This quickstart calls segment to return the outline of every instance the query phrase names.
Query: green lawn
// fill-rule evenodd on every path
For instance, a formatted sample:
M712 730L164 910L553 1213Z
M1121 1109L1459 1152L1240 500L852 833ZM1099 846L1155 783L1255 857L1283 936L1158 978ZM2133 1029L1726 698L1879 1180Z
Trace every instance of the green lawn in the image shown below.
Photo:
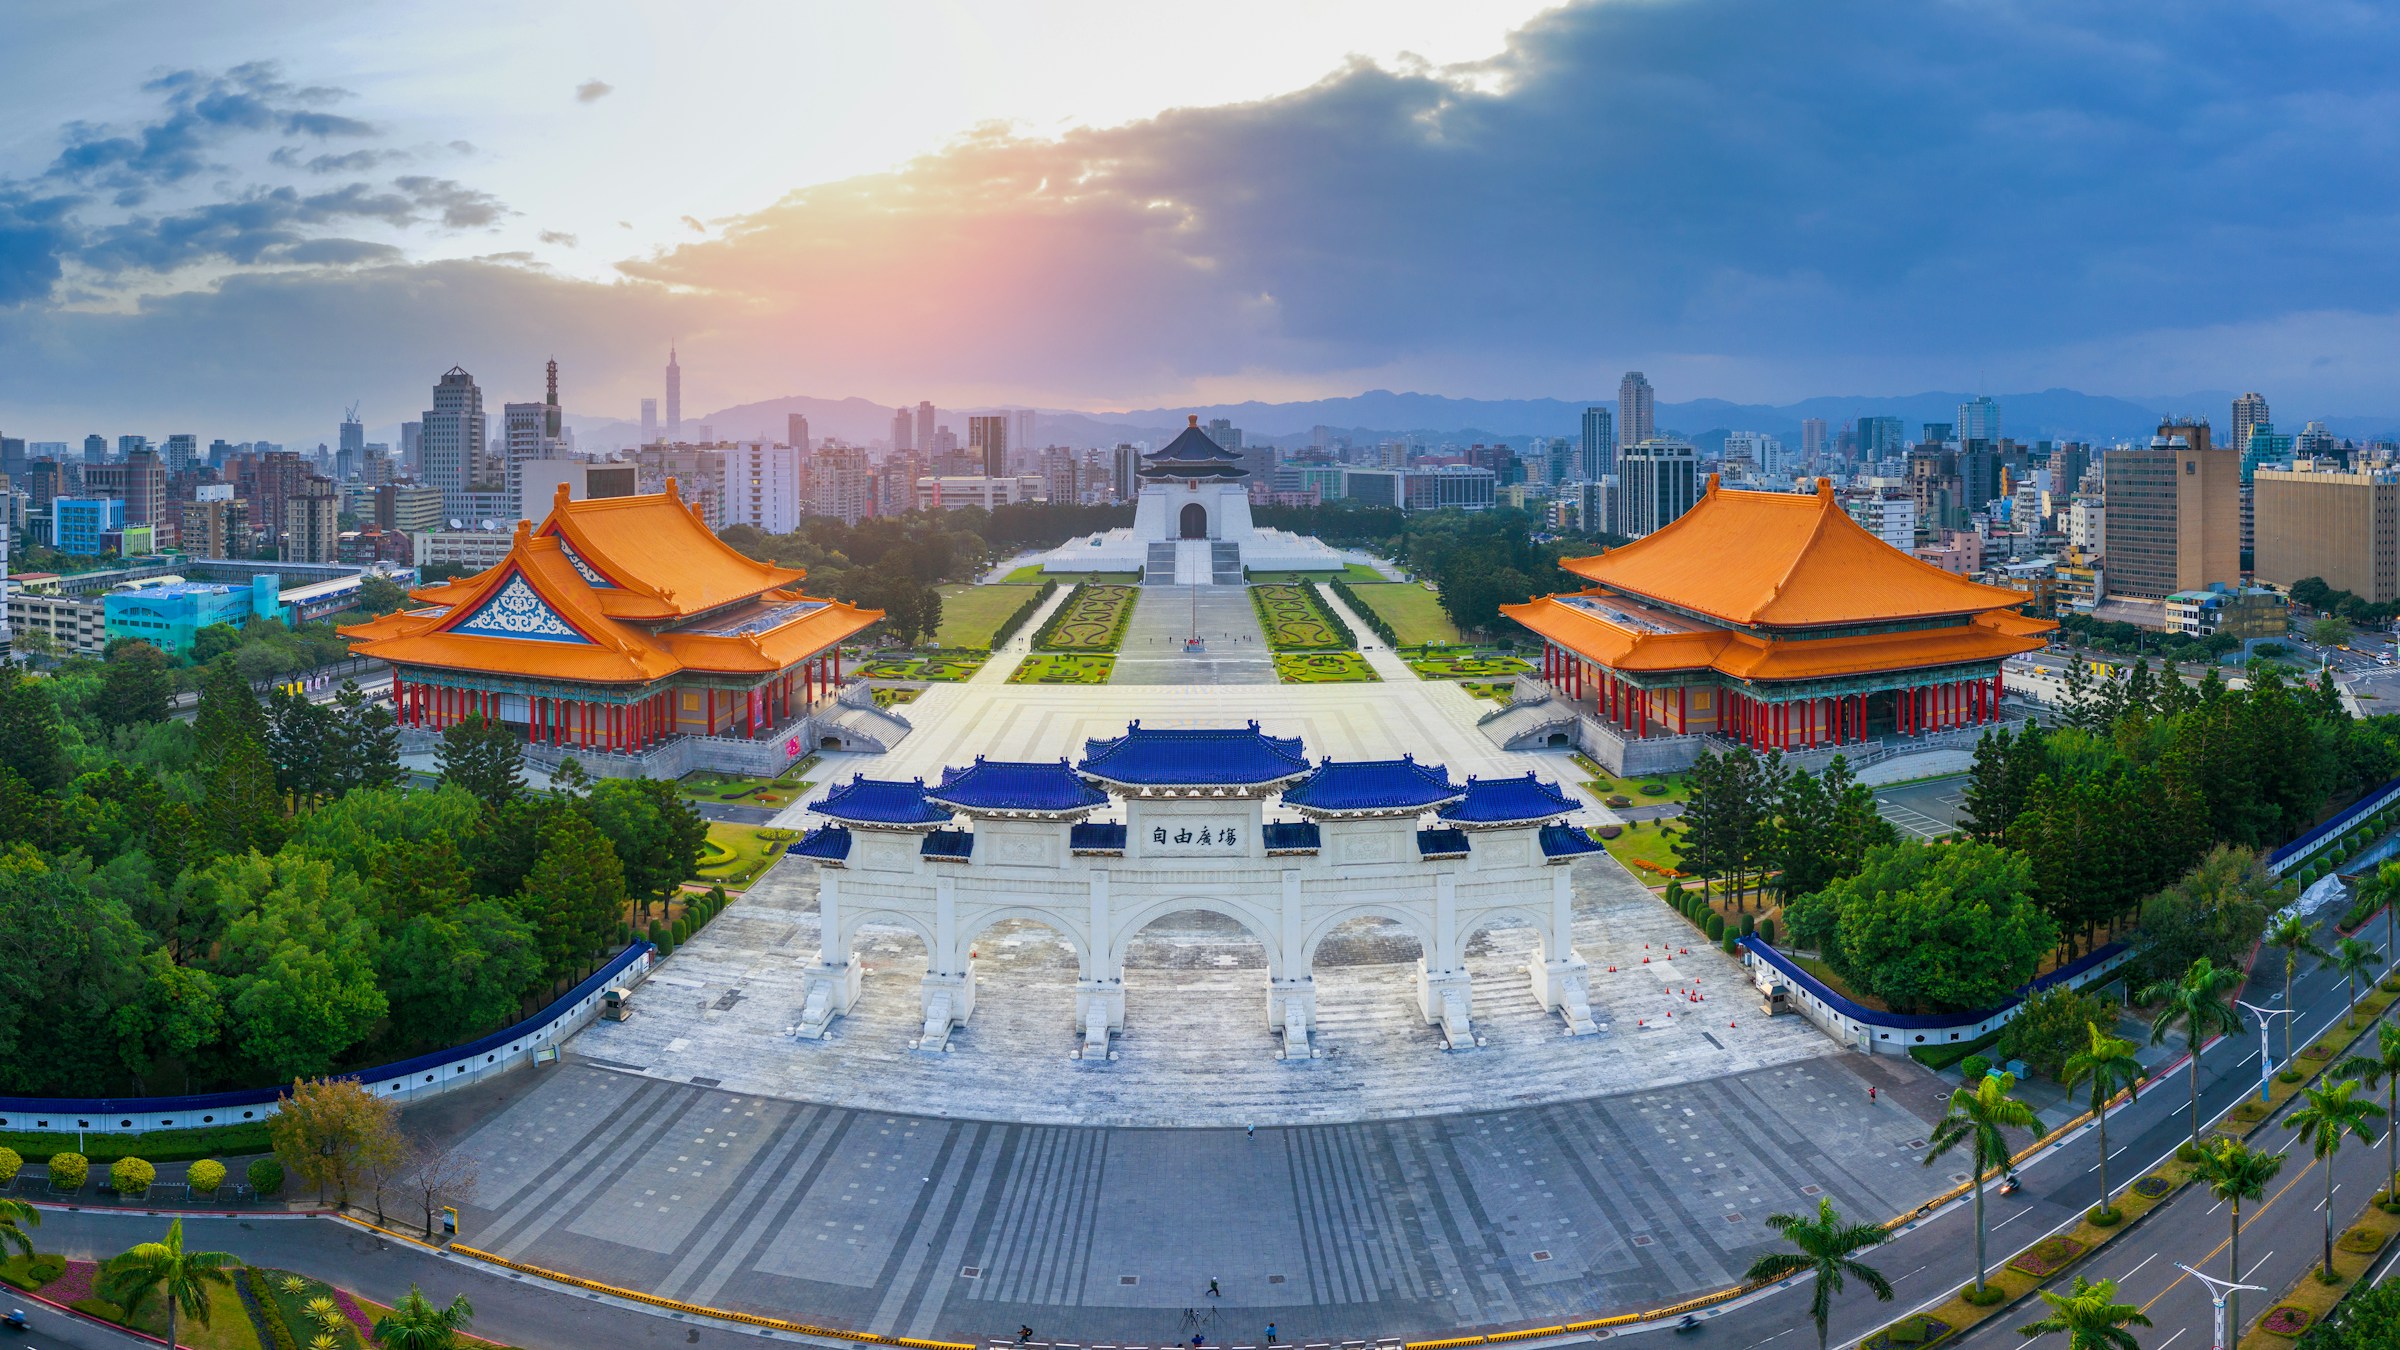
M1138 572L1044 572L1040 564L1027 564L1011 571L1003 577L1002 584L1025 584L1038 585L1045 580L1054 580L1066 584L1093 582L1124 584L1139 584L1142 575Z
M768 868L795 836L791 830L711 822L697 871L697 880L723 886L729 893L743 890Z
M1313 588L1288 584L1253 585L1249 592L1269 646L1278 651L1343 650L1350 646L1317 599Z
M1253 584L1283 583L1287 584L1308 581L1323 581L1339 578L1354 584L1388 582L1388 578L1369 565L1352 562L1337 570L1283 571L1249 571L1247 579Z
M679 794L694 801L775 808L788 804L813 784L803 779L803 773L817 761L813 754L774 779L736 775L706 770L693 771L677 781Z
M1287 683L1377 682L1379 678L1363 657L1354 652L1278 653L1274 659L1279 681Z
M1114 654L1090 655L1036 653L1025 658L1010 676L1008 682L1020 684L1106 684L1113 672Z
M1612 794L1627 797L1634 806L1659 805L1689 801L1690 785L1680 774L1663 774L1640 778L1616 778L1585 756L1577 752L1573 759L1591 790L1604 799ZM1651 787L1664 787L1664 792L1645 791Z
M1655 868L1675 869L1679 867L1678 859L1670 843L1670 832L1660 828L1660 822L1642 822L1638 828L1629 823L1617 839L1600 841L1609 853L1632 871L1636 878L1649 885L1663 885L1669 876Z
M1515 656L1479 651L1468 647L1452 645L1430 645L1405 649L1401 653L1415 673L1425 679L1500 679L1530 673L1533 669L1531 663Z
M936 588L942 597L942 621L933 638L943 648L988 648L996 628L1035 595L1039 583L1032 585L943 585Z
M1408 647L1431 643L1454 644L1460 636L1455 626L1442 610L1437 592L1415 583L1393 583L1378 577L1375 584L1363 584L1355 578L1351 579L1351 593L1392 627L1398 646Z
M989 653L981 649L961 649L928 656L905 655L875 659L858 668L857 673L869 679L953 682L964 681L976 673L989 658Z
M1133 613L1139 589L1124 585L1086 584L1078 586L1054 611L1032 643L1036 651L1089 653L1112 652L1119 646Z
M1469 680L1458 681L1460 688L1474 697L1502 703L1507 703L1514 689L1513 682L1503 681L1488 682Z

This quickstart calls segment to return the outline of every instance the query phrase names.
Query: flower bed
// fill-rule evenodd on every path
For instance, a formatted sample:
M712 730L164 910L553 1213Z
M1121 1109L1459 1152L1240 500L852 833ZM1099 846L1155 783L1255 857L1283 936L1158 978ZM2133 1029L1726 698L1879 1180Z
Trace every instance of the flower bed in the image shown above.
M1920 1347L1932 1345L1951 1335L1955 1328L1948 1323L1934 1317L1918 1314L1901 1320L1890 1327L1875 1333L1861 1343L1863 1350L1894 1350L1898 1347Z
M2040 1241L2007 1263L2008 1268L2043 1279L2056 1273L2085 1252L2085 1245L2062 1235L2054 1235Z
M1121 642L1133 612L1138 592L1134 586L1084 584L1076 587L1037 634L1032 645L1037 652L1113 653Z
M1011 684L1106 684L1113 673L1114 655L1037 654L1026 657L1008 679Z
M1402 653L1411 669L1422 678L1436 680L1510 677L1531 672L1533 668L1529 662L1514 656L1478 653L1471 648L1448 646L1424 646Z
M1357 652L1279 653L1274 657L1277 676L1282 683L1376 682L1380 678Z
M1354 647L1356 642L1345 626L1318 601L1312 588L1296 585L1256 585L1249 590L1264 636L1275 651L1343 650Z
M2388 1234L2372 1228L2362 1226L2351 1228L2337 1243L2340 1249L2347 1252L2370 1255L2381 1250L2388 1240Z
M2296 1338L2305 1332L2315 1319L2310 1310L2286 1304L2275 1307L2259 1324L2258 1329L2276 1335Z
M2152 1175L2141 1178L2130 1188L2134 1193L2146 1198L2155 1200L2164 1196L2172 1189L2172 1183L2162 1176Z

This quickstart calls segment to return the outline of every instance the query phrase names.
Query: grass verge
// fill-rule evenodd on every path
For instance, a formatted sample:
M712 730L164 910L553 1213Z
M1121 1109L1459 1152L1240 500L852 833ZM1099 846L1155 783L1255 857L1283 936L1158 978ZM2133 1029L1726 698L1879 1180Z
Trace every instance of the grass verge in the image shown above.
M1038 577L1034 585L973 585L949 584L936 587L942 598L942 619L933 638L944 649L960 647L988 648L999 625L1032 598L1038 588Z

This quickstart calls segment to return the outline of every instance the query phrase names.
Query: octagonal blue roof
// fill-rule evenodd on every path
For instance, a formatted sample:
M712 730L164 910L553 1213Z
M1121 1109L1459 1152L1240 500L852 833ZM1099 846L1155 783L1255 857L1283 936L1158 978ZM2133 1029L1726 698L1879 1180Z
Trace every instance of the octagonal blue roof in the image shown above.
M849 783L835 786L812 808L817 814L851 824L906 826L941 824L953 819L952 811L928 803L922 778L908 781L866 779L856 774Z
M1259 786L1306 775L1311 769L1299 739L1267 736L1253 719L1244 728L1152 729L1132 721L1123 737L1088 740L1080 773L1103 781L1136 786Z
M1576 810L1577 804L1552 783L1538 781L1531 771L1521 777L1494 779L1469 778L1462 798L1438 809L1441 819L1459 824L1494 825L1548 820Z
M928 801L961 810L1059 812L1079 811L1106 804L1109 796L1082 780L1063 757L1054 762L991 761L979 755L972 765L946 768L939 786L926 792Z
M1462 790L1451 781L1444 766L1419 764L1409 754L1400 759L1339 762L1327 758L1307 779L1283 791L1284 804L1305 810L1327 812L1421 809L1460 798Z

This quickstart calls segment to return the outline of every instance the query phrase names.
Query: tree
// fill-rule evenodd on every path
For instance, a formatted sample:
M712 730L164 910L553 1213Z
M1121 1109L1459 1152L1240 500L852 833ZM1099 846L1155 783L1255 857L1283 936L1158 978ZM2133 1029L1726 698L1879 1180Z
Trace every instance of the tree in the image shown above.
M2088 1080L2091 1085L2089 1105L2099 1126L2101 1199L2096 1215L2113 1215L2111 1189L2108 1178L2107 1107L2117 1092L2136 1085L2144 1075L2132 1042L2102 1032L2097 1022L2086 1023L2088 1039L2086 1048L2064 1061L2062 1079L2068 1090Z
M2266 873L2263 857L2246 848L2218 845L2186 873L2143 903L2138 947L2141 965L2151 979L2165 978L2204 957L2221 966L2243 965L2263 934L2271 915L2288 900L2289 887Z
M13 1094L58 1095L92 1091L94 1084L123 1081L118 1010L136 999L141 987L141 955L148 941L121 901L97 895L80 875L40 866L18 866L10 855L0 851L0 1078Z
M636 899L645 922L652 901L670 894L694 875L707 835L707 821L679 794L673 781L658 779L607 779L594 784L579 809L609 839L623 868L625 890Z
M479 714L472 714L444 729L436 751L437 770L443 782L460 786L486 803L489 808L498 809L516 798L523 789L521 739L502 724L488 721Z
M2175 1024L2183 1023L2187 1037L2191 1123L2190 1148L2199 1148L2197 1077L2201 1048L2213 1035L2239 1032L2241 1018L2226 1002L2242 983L2240 970L2218 968L2206 957L2199 958L2178 980L2159 980L2137 992L2136 1003L2161 1005L2152 1023L2150 1044L2161 1044Z
M2239 1281L2242 1272L2238 1247L2243 1201L2263 1199L2266 1187L2280 1171L2288 1156L2283 1153L2268 1154L2236 1139L2223 1138L2199 1157L2195 1175L2218 1201L2229 1205L2228 1280ZM2227 1325L2239 1327L2238 1291L2228 1291Z
M2400 1281L2388 1281L2358 1289L2343 1299L2326 1319L2311 1328L2299 1344L2299 1350L2386 1350L2400 1343Z
M258 699L229 655L211 661L202 671L194 726L200 763L206 764L220 761L238 741L263 742L267 734L267 721Z
M2333 1227L2332 1194L2334 1169L2330 1161L2338 1153L2346 1137L2372 1143L2371 1122L2386 1115L2384 1109L2354 1096L2361 1084L2354 1079L2318 1084L2303 1089L2305 1103L2290 1114L2285 1124L2309 1142L2314 1157L2324 1165L2325 1183L2322 1279L2332 1283Z
M2335 945L2328 959L2329 966L2344 978L2348 985L2348 1020L2355 1027L2359 980L2362 975L2371 977L2381 954L2379 950L2354 937L2344 937Z
M2387 1116L2400 1121L2400 1025L2386 1022L2378 1024L2376 1048L2372 1054L2352 1055L2335 1066L2331 1073L2340 1078L2360 1078L2370 1088L2383 1085L2387 1091ZM2400 1129L2386 1131L2387 1153L2387 1198L2400 1198Z
M2320 646L2346 648L2354 636L2353 627L2348 620L2337 617L2327 617L2316 620L2311 627L2311 641Z
M283 799L273 768L259 739L240 737L231 740L208 774L199 816L205 843L217 852L237 854L254 849L264 853L280 847Z
M472 1306L463 1294L457 1295L447 1307L435 1308L413 1282L409 1293L385 1316L377 1320L373 1328L374 1339L388 1350L454 1350L462 1333L473 1317Z
M2069 1350L2137 1350L2137 1343L2125 1326L2151 1327L2153 1323L2136 1305L2115 1303L2116 1282L2105 1279L2093 1282L2078 1274L2065 1295L2046 1290L2037 1291L2052 1311L2048 1317L2018 1328L2018 1334L2032 1336L2067 1333Z
M507 1022L544 975L544 960L536 926L497 901L474 901L441 914L418 913L403 924L381 956L381 976L391 1010L391 1036L409 1048L455 1044Z
M165 720L170 714L175 687L167 656L151 643L138 639L122 639L109 643L104 661L97 715L103 728L109 729Z
M279 788L292 810L304 810L341 791L341 771L347 748L346 732L335 710L288 688L278 687L268 696L268 730L264 746Z
M523 883L523 914L537 930L547 973L555 980L574 974L623 922L625 891L623 870L610 841L577 812L559 811L542 828L540 855Z
M2400 952L2400 862L2387 861L2381 864L2373 875L2363 880L2358 887L2361 899L2371 901L2382 910L2387 921L2387 935L2386 950ZM2289 1002L2287 986L2287 1007Z
M1886 1241L1891 1233L1882 1224L1845 1222L1828 1199L1823 1199L1814 1218L1780 1213L1768 1216L1764 1223L1797 1250L1762 1256L1749 1267L1744 1278L1751 1283L1767 1283L1805 1274L1814 1279L1810 1313L1819 1334L1820 1350L1828 1345L1831 1298L1843 1291L1846 1279L1855 1276L1882 1301L1891 1301L1895 1293L1883 1273L1856 1260L1855 1254Z
M1982 1298L1986 1283L1985 1180L1995 1168L2006 1166L2011 1156L2002 1131L2009 1129L2035 1131L2038 1123L2031 1109L2009 1095L2015 1081L2008 1074L1989 1074L1969 1088L1963 1087L1952 1092L1945 1115L1934 1129L1923 1164L1928 1167L1954 1150L1965 1147L1971 1153L1975 1233L1975 1261L1974 1296Z
M2002 1057L2024 1060L2034 1071L2064 1081L2065 1067L2073 1056L2088 1049L2090 1028L2098 1024L2115 1025L2121 1006L2118 1000L2057 984L2028 996L2001 1032L1998 1044Z
M40 1212L28 1203L10 1198L0 1198L0 1257L12 1248L29 1259L36 1252L31 1238L24 1230L28 1227L38 1227L41 1221Z
M338 755L333 776L334 796L359 787L390 787L400 782L399 741L395 714L387 704L369 701L352 680L345 680L333 700L339 729Z
M231 1287L229 1268L240 1264L231 1253L187 1251L184 1246L181 1219L172 1220L162 1242L139 1244L107 1264L97 1284L99 1295L122 1308L128 1321L153 1296L161 1297L166 1309L166 1342L171 1350L178 1344L178 1317L188 1317L206 1328L210 1320L209 1286Z
M72 765L66 753L57 708L44 682L29 677L10 664L0 663L0 768L14 774L33 794L53 793L66 787L72 776Z
M340 1208L348 1207L351 1183L368 1169L397 1154L401 1146L393 1107L351 1079L296 1080L268 1123L273 1153L289 1170L318 1186L321 1197L330 1187Z
M2042 956L2058 943L2057 927L2029 897L2030 867L2022 854L1974 842L1929 844L1911 840L1870 849L1857 873L1787 905L1786 918L1796 938L1816 937L1818 948L1847 982L1886 1001L1896 1011L1942 1011L1984 1008L2000 1002L2031 978Z
M410 1149L411 1165L405 1177L412 1196L422 1214L426 1240L433 1239L435 1213L444 1203L463 1204L473 1201L480 1184L480 1168L474 1156L464 1151L461 1140L436 1141L420 1140Z
M2298 914L2284 914L2273 922L2264 940L2267 944L2284 951L2284 1007L2292 1008L2292 985L2300 957L2304 954L2323 960L2329 955L2315 940L2313 927L2306 918ZM2288 1018L2284 1024L2285 1060L2289 1061L2293 1053L2291 1045L2292 1029Z

